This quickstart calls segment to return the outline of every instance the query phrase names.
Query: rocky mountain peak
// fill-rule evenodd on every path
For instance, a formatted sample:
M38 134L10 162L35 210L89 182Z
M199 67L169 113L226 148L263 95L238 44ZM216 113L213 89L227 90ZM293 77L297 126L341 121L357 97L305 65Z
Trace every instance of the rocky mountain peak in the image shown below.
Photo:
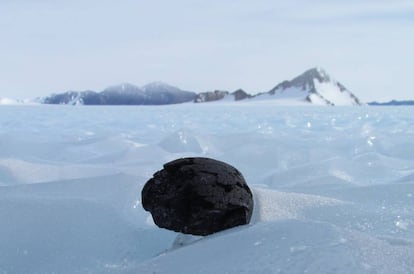
M315 67L306 71L289 81L283 81L265 94L273 95L274 99L295 99L300 101L303 100L313 104L324 105L360 105L362 104L357 97L348 90L340 83L331 78L327 72L321 68Z
M315 79L319 81L321 83L325 82L329 82L331 81L331 77L326 73L326 71L321 68L317 67L308 70L296 77L289 81L284 81L279 84L269 91L270 94L274 94L277 90L291 88L289 87L294 87L301 88L304 90L312 89L311 90L315 89L314 79L315 81Z

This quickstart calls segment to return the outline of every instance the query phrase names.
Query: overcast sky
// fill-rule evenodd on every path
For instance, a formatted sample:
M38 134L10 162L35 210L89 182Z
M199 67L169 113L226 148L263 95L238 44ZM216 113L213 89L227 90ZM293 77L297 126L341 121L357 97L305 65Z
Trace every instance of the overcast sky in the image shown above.
M217 89L234 90L242 88L251 93L267 91L283 80L291 79L308 69L317 66L324 68L331 76L343 84L363 101L399 99L414 99L413 69L414 65L414 1L326 0L281 1L275 0L252 1L208 0L141 1L137 0L78 0L64 1L42 0L0 0L0 97L31 98L69 90L101 90L108 86L126 82L141 85L154 81L162 81L184 89L198 92Z

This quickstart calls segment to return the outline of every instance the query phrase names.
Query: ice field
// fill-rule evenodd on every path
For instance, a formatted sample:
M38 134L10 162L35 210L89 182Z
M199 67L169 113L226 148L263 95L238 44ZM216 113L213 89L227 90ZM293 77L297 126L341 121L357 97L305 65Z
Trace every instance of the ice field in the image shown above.
M414 273L414 107L340 107L282 106L267 102L187 104L165 106L93 107L0 105L0 273L300 273ZM225 161L240 170L254 193L255 207L252 223L204 237L188 237L156 227L140 203L140 191L147 180L168 161L186 156L203 156Z

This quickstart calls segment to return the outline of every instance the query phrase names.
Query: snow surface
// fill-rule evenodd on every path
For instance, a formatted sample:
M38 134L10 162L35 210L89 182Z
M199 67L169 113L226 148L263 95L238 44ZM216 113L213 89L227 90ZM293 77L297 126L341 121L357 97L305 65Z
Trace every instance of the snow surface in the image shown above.
M272 95L268 93L261 94L252 98L246 99L239 102L247 103L264 104L267 100L270 105L289 106L309 106L310 104L306 99L307 95L309 94L308 91L304 91L299 88L290 88L283 90L277 90L275 94ZM314 103L317 105L326 105L326 102L323 101L322 103Z
M0 96L0 105L12 105L19 104L19 102L17 100L9 98L1 98Z
M40 103L35 100L37 99L27 99L19 100L8 98L4 98L0 97L0 105L20 105L24 104L29 105L35 105Z
M0 104L12 104L16 103L15 101L8 98L0 98Z
M162 106L97 107L39 106L0 106L0 273L414 273L414 109L409 107L347 107L325 108L310 106L283 106L267 103L189 104ZM165 162L184 156L202 156L215 158L232 164L242 172L254 192L255 208L251 224L227 230L205 237L184 236L155 226L148 212L143 211L140 201L140 191L144 184Z
M334 82L318 82L320 81L314 79L314 82L315 88L322 97L327 100L334 103L336 105L342 106L355 104L354 99L352 99L348 91L341 91L338 85Z

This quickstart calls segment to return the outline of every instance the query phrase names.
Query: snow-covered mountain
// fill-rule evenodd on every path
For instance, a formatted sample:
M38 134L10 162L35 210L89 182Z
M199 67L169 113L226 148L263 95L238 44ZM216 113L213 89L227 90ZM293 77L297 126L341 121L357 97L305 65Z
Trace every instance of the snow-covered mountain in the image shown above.
M283 81L269 91L260 93L254 96L248 94L244 91L240 89L232 93L225 91L216 91L199 93L194 101L198 103L216 101L236 101L250 99L253 101L276 100L280 104L294 105L301 104L332 105L362 105L361 101L341 84L328 75L322 68L313 68L306 71L302 74L289 81Z
M161 82L155 82L144 86L140 87L127 83L111 86L101 92L87 91L77 92L79 91L69 91L64 93L51 95L42 99L42 102L46 104L93 105L159 105L180 103L192 101L196 95L194 92L184 91L180 89Z
M261 93L256 96L256 99L277 99L291 101L305 101L313 104L322 105L360 105L363 103L343 85L332 78L321 68L313 68L306 71L302 74L289 81L284 81L277 85L272 89L265 93Z
M341 83L335 80L330 76L322 68L312 68L289 81L287 80L280 83L269 91L260 93L254 96L247 93L241 89L231 92L219 90L196 93L182 90L176 87L160 82L153 82L141 87L127 83L111 86L101 92L89 91L70 91L45 97L40 99L40 103L51 104L90 105L158 105L173 104L193 101L196 103L201 103L215 101L224 101L228 102L245 100L252 102L257 101L272 100L281 105L313 104L318 105L362 105L363 103Z

